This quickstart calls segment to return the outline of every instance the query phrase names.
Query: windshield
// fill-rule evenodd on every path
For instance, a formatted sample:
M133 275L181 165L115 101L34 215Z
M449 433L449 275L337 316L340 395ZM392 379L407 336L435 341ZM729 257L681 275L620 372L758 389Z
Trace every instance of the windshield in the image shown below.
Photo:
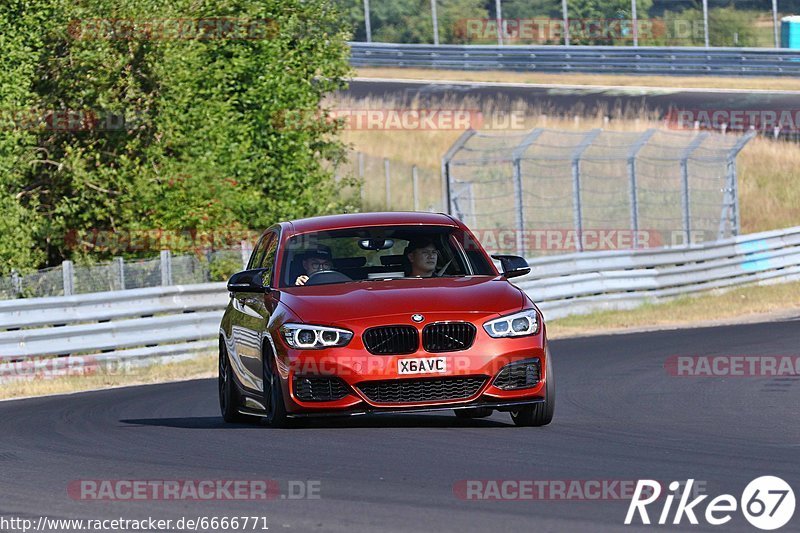
M292 236L285 248L281 287L287 287L404 278L421 278L467 276L496 276L496 272L483 255L478 244L460 229L447 226L400 226L396 227L367 227L309 233Z

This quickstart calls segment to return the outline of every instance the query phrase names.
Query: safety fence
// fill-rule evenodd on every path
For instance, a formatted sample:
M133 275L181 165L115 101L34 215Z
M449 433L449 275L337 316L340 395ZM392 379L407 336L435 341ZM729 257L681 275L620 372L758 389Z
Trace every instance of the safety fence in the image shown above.
M584 238L593 233L614 231L627 232L633 238L624 248L649 248L714 241L738 234L739 226L736 155L755 134L741 136L704 132L677 132L651 129L644 132L622 132L597 129L586 132L561 131L538 128L519 134L487 134L468 129L454 144L443 158L444 196L450 212L481 234L513 232L515 239L485 245L493 251L528 256L588 251ZM549 246L553 233L572 234L558 246ZM544 245L531 242L530 236L539 236L543 231L545 238Z
M351 64L356 67L407 67L466 70L494 70L587 73L678 75L760 76L800 76L800 50L747 48L580 46L516 46L400 44L351 42Z
M220 279L241 269L249 257L251 243L239 244L234 249L196 254L174 255L170 250L161 250L158 257L149 259L125 259L118 257L111 261L85 265L77 265L68 260L57 266L26 274L12 272L10 276L0 277L0 300L16 298L35 298L134 289L163 286L204 283Z
M179 359L215 351L220 319L228 298L224 283L215 283L118 291L75 296L0 301L0 381L20 376L20 362L31 365L48 364L47 368L81 368L86 365L98 366L112 362L144 363ZM541 307L547 320L600 309L630 308L646 302L718 288L751 283L774 283L800 279L800 226L789 229L735 237L704 245L640 250L589 252L531 259L532 274L513 280Z

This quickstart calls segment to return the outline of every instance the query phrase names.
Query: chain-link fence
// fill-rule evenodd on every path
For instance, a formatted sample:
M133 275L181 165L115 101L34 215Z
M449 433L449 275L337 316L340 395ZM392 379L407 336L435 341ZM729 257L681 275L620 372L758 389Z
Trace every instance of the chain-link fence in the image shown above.
M468 130L454 145L443 160L450 211L473 229L486 248L492 251L531 256L592 250L688 245L720 239L738 234L739 222L735 157L755 133L743 136L725 135L707 132L673 132L653 129L643 132L619 132L596 129L588 132L558 131L538 128L526 133L513 135L488 135Z
M21 297L44 297L184 284L204 283L224 280L231 274L242 269L250 253L249 244L242 249L215 251L197 255L184 255L174 256L168 251L162 251L159 258L123 260L120 256L109 262L89 265L76 265L71 261L64 261L62 265L23 275L15 273L7 277L0 277L0 299L11 299Z

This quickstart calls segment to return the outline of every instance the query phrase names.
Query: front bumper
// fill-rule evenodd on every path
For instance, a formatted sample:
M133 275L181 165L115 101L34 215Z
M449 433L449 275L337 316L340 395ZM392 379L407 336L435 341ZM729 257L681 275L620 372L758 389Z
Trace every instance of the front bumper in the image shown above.
M495 339L480 334L470 350L442 353L430 353L421 349L414 353L405 355L372 355L365 350L357 335L348 347L317 350L292 350L278 339L278 369L284 389L287 411L290 416L350 416L375 413L417 412L479 407L510 411L513 407L543 401L545 394L546 366L545 334L543 330L538 335L517 338ZM482 377L486 380L475 392L467 397L408 402L375 402L358 387L367 383L444 378L463 378ZM303 401L295 391L295 378L312 377L335 377L341 379L349 389L347 396L331 401ZM540 376L538 384L528 388L505 390L494 385L495 376L508 364L531 359L539 359ZM443 357L447 359L447 371L442 373L409 375L399 374L398 363L401 359Z
M336 411L308 411L288 413L288 417L293 418L338 417L346 417L376 414L397 414L420 413L478 408L488 408L500 411L513 411L520 408L545 402L543 397L517 401L497 402L475 401L466 403L443 405L432 405L417 407L405 407L379 408L367 407L360 409L352 409Z

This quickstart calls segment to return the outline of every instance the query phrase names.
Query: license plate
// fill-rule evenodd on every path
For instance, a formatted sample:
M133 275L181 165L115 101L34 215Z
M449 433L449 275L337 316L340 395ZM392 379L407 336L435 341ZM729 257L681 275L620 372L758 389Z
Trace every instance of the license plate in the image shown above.
M415 374L438 373L445 373L447 370L446 357L433 357L431 358L416 358L402 359L398 360L398 374Z

